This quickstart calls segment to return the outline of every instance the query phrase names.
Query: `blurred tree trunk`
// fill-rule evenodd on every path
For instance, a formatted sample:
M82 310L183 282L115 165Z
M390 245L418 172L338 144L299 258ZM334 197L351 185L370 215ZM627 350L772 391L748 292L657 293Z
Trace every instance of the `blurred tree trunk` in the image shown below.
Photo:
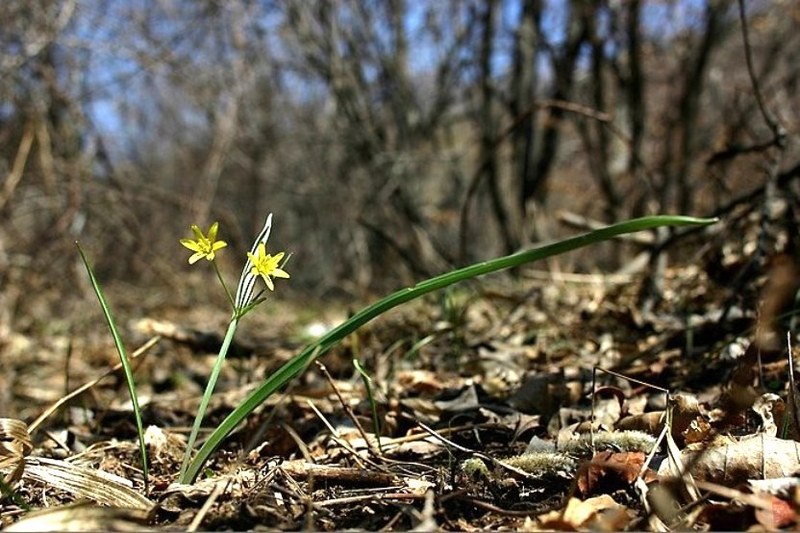
M485 0L481 17L481 33L479 49L479 76L480 98L478 121L478 126L480 133L480 153L489 193L492 210L497 221L504 254L512 253L518 246L517 241L514 237L504 202L506 195L502 194L499 173L499 161L497 131L496 106L493 83L492 62L494 55L495 21L498 4L497 0Z
M567 101L571 98L578 58L581 50L588 36L585 17L581 10L591 9L591 2L586 3L581 0L570 0L565 7L567 11L564 30L566 37L565 43L558 49L551 52L551 68L554 79L550 94L552 99L558 101ZM548 189L548 180L558 152L564 113L561 107L551 106L545 112L542 120L543 128L538 137L539 143L535 150L533 169L523 187L523 202L532 201L541 205L546 204ZM538 238L537 232L534 227L534 238Z
M583 132L590 162L589 169L600 188L605 200L604 205L607 222L614 222L619 218L621 206L621 198L611 171L611 141L608 125L603 121L593 119L589 120L582 118L578 120L580 128ZM592 102L594 111L605 112L609 111L607 90L608 65L605 48L607 40L598 32L598 25L600 21L601 10L599 6L595 5L595 9L585 12L588 41L590 46L590 81L592 88Z
M628 41L627 63L628 67L626 73L616 68L619 89L625 97L629 133L630 137L627 167L628 175L637 190L632 191L634 200L631 208L633 216L641 216L645 214L645 203L652 194L654 185L649 179L647 169L643 168L643 155L642 150L645 133L646 115L647 111L645 98L646 82L643 72L643 52L641 34L641 0L631 0L622 4L622 14L625 20L625 35Z
M525 235L526 201L529 197L528 188L534 180L533 151L536 119L535 100L537 84L539 79L537 62L540 43L542 1L538 0L523 0L513 56L512 89L510 107L512 118L517 124L513 134L513 169L519 184L519 195L515 203L518 209L517 221L519 222L521 235L519 241L526 241L529 236Z
M705 5L703 26L696 45L687 47L687 51L680 61L681 69L685 74L680 81L680 88L675 106L677 112L667 113L665 142L658 171L662 177L658 200L660 212L676 212L689 215L693 213L693 198L698 186L692 180L691 164L696 163L700 148L697 143L700 127L700 103L703 96L709 63L712 53L721 40L724 27L724 16L731 4L725 0L709 0ZM643 309L648 312L662 298L668 257L666 252L657 247L650 259L650 268L639 299ZM656 234L659 242L663 242L669 237L669 230L660 227ZM711 142L706 138L703 144Z
M680 88L675 105L677 112L667 119L665 141L660 167L663 177L659 202L661 212L675 211L686 214L693 214L693 195L694 185L691 181L691 166L699 149L696 143L699 135L700 104L708 74L708 65L715 47L719 44L723 34L725 13L729 10L731 3L724 0L709 0L705 7L703 27L696 45L690 46L682 61L684 75L680 81Z

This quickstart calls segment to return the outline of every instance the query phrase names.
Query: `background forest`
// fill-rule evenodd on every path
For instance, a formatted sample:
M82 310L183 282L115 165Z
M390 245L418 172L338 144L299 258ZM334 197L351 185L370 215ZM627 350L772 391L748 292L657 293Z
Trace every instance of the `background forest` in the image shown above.
M728 207L738 196L762 189L770 176L798 164L792 133L798 122L799 9L790 1L747 2L754 68L772 124L763 119L745 64L737 5L728 1L530 1L500 0L421 2L400 0L323 2L11 0L2 4L0 83L0 275L5 286L33 283L39 296L55 285L72 285L81 274L72 242L83 239L97 258L100 278L158 287L175 286L180 267L175 244L190 225L220 220L226 237L241 253L269 210L277 213L276 240L294 253L295 285L319 295L385 290L465 262L514 251L529 243L554 238L568 231L555 219L561 209L604 222L652 213L712 214ZM613 257L595 253L579 269L620 266L616 250ZM4 308L17 307L20 294L5 292ZM780 162L770 151L780 137ZM777 132L778 122L793 130Z
M191 223L221 222L221 233L241 256L269 210L277 214L274 241L294 253L292 287L319 296L343 296L396 288L427 275L574 232L562 224L565 212L604 222L653 213L708 215L731 209L743 195L762 193L770 179L785 185L797 172L798 77L800 70L799 8L788 0L746 2L754 72L760 86L760 101L748 76L737 4L726 0L625 1L513 0L276 2L272 1L6 0L0 8L0 272L5 325L37 296L56 306L62 292L85 277L73 248L75 239L85 241L103 282L119 281L155 289L181 286L187 273L177 242ZM636 250L615 246L572 257L568 270L617 268Z

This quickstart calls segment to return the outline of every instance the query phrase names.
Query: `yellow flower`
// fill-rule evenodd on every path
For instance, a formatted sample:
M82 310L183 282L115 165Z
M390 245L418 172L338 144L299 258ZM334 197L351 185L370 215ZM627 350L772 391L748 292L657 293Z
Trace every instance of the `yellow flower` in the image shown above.
M191 228L195 235L196 239L181 239L180 242L183 246L194 252L188 260L189 264L193 264L203 258L205 258L209 261L215 260L215 253L228 245L225 241L217 241L216 239L218 228L218 222L214 222L210 227L206 237L202 232L198 226L193 224Z
M289 274L278 266L286 253L280 252L273 256L266 253L266 245L262 242L260 242L255 254L248 252L247 256L253 266L251 270L251 275L256 276L261 276L267 286L271 291L274 290L274 284L271 278L290 278Z

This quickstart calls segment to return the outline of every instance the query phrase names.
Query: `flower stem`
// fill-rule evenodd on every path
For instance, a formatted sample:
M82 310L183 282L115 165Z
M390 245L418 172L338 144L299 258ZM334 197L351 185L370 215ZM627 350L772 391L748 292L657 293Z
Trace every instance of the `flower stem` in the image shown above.
M190 434L180 471L179 480L180 483L189 483L193 480L186 477L186 473L192 454L193 447L200 429L205 414L221 370L222 366L238 325L238 319L235 310L211 373Z
M213 267L218 279L223 287L234 312L236 308L233 297L229 289L222 276L216 261L212 261Z

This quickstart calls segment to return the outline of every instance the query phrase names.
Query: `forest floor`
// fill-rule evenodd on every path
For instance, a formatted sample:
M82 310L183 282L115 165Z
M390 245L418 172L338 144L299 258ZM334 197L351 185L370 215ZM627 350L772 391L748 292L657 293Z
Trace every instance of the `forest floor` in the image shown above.
M98 307L89 301L69 314L0 338L0 432L0 467L15 491L0 498L0 529L207 530L282 529L294 530L677 529L797 528L800 497L794 475L800 466L794 394L788 394L791 364L786 341L787 322L778 320L796 279L786 259L773 260L760 276L736 279L749 260L737 256L694 257L665 271L661 300L649 309L642 306L645 276L578 275L526 269L515 283L491 279L468 284L403 307L367 325L310 367L283 392L270 398L227 439L192 486L175 484L188 433L228 319L223 307L124 309L116 313L130 351L143 347L134 364L143 409L151 480L145 492L130 401L121 371L107 372L119 362ZM358 308L332 306L318 312L278 299L247 317L220 377L204 426L212 429L267 376L315 337ZM33 421L66 394L105 375L33 427ZM372 403L352 360L357 358L372 380ZM31 446L18 444L24 436L30 429ZM691 473L675 477L681 466ZM91 473L107 472L98 482Z

